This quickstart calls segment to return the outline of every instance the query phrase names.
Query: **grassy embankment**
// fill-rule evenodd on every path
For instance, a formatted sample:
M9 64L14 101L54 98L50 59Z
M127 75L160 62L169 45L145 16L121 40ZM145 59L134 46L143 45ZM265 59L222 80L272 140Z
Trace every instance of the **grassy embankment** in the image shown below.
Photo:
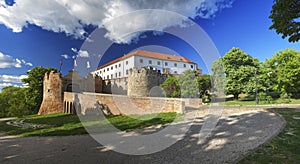
M131 116L112 116L106 117L108 121L101 119L97 116L84 116L79 119L77 115L70 115L59 113L60 114L42 115L44 116L33 115L27 116L20 118L14 120L24 120L25 123L41 124L45 126L38 128L23 128L7 125L5 121L0 121L0 133L23 136L59 136L72 135L87 134L87 132L83 125L81 121L83 121L85 126L91 129L94 128L98 128L96 132L107 132L106 125L111 124L117 128L123 131L127 131L135 129L143 128L155 125L165 124L173 122L177 115L176 113L163 113L156 115L148 115L129 117ZM103 129L100 128L103 127Z

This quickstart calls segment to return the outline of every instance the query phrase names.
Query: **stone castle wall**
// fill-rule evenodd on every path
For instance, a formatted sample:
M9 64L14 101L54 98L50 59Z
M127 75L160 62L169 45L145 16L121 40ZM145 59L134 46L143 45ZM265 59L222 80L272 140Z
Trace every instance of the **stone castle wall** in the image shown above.
M102 94L103 93L112 94L127 95L127 91L128 87L127 88L128 82L128 78L120 78L116 79L111 79L103 80Z
M129 71L128 80L128 96L135 96L146 97L150 96L150 92L153 87L159 86L165 81L166 77L167 76L163 75L156 70L151 67L145 68L146 67L142 67L139 71L135 68L134 68Z
M43 88L44 86L43 93L43 101L40 108L38 113L39 115L46 114L62 112L69 113L74 113L74 104L72 103L68 104L71 107L67 109L73 109L72 111L63 111L63 106L67 105L63 104L63 100L64 94L66 91L79 93L82 92L95 92L99 93L102 92L102 81L101 77L97 77L95 78L91 75L87 75L86 79L82 77L75 71L70 71L68 75L61 77L61 73L54 73L53 71L49 73L46 73L44 76Z
M64 110L67 114L68 110L72 113L79 113L84 115L90 113L96 113L101 111L100 107L107 107L111 114L116 115L139 115L148 114L163 113L170 112L183 113L185 109L185 102L180 99L172 98L143 97L132 97L121 95L100 94L94 93L77 93L65 92L64 101Z
M40 108L38 113L39 115L46 114L62 112L63 107L62 100L62 87L61 74L59 73L54 73L52 70L50 73L46 73L44 77L43 94L43 100Z

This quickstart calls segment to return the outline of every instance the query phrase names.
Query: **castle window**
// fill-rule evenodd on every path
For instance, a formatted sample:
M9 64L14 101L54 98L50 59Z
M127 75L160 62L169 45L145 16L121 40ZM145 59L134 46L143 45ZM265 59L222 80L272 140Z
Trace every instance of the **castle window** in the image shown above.
M111 80L113 78L113 74L111 74Z
M184 68L186 68L186 64L183 64Z
M109 79L109 75L107 75L107 79Z
M192 70L194 67L192 64L191 66Z
M119 72L119 78L121 76L121 72Z
M115 77L117 78L117 73L115 73Z
M128 65L128 61L126 61L126 65Z
M109 71L109 68L107 68L107 71Z
M111 66L111 70L113 70L113 66Z
M149 64L152 64L152 60L149 60Z
M48 92L50 92L50 89L48 89Z
M177 71L174 71L174 74L177 74Z
M140 59L140 63L143 63L143 59Z
M126 71L126 75L128 75L128 68Z
M100 75L102 73L100 70Z
M105 69L102 71L105 72Z
M169 63L165 62L165 66L168 66L168 64Z
M177 67L177 63L174 63L174 67Z
M157 65L160 65L160 61L157 61Z
M121 67L121 63L119 63L119 67Z

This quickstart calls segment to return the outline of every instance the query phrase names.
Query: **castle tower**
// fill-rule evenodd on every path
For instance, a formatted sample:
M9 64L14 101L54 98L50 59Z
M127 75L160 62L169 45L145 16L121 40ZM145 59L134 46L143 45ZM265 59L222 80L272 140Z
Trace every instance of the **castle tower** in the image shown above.
M54 73L54 71L49 72L45 73L43 87L43 100L41 106L39 110L38 115L49 114L54 113L63 112L62 92L62 85L61 74L59 73Z
M135 68L134 68L129 71L128 80L128 96L135 96L148 97L151 89L156 86L160 86L164 81L165 79L158 71L153 69L152 67L148 67L148 68L143 67L139 70L138 70Z

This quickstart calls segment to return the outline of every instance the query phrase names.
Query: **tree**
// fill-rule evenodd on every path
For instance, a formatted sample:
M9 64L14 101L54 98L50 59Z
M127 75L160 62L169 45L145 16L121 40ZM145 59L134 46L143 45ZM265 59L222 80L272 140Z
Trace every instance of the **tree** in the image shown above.
M194 98L199 97L199 90L197 78L198 74L198 72L191 70L186 70L183 74L178 77L178 82L181 89L181 97L188 98Z
M166 94L167 97L177 98L180 97L181 93L180 95L180 88L177 78L173 76L171 76L167 78L163 84L161 84L161 86L164 90Z
M269 80L273 85L273 89L276 90L287 93L291 93L295 94L300 92L300 53L293 49L285 49L284 51L280 51L275 53L272 58L266 60L265 65L266 69L269 73Z
M43 85L44 73L52 71L57 72L57 69L53 68L44 68L40 66L41 67L36 67L31 70L27 72L28 76L28 78L26 78L22 79L22 82L26 83L28 86L25 97L27 105L28 104L30 108L30 109L36 113L37 113L42 102L43 98Z
M0 117L15 116L22 116L30 114L32 114L32 111L28 110L27 105L24 98L25 96L25 92L26 88L23 88L10 86L2 89L2 91L0 95L1 112L1 116Z
M191 70L188 70L184 72L179 76L175 77L176 76L169 76L161 86L164 90L166 92L166 96L169 97L174 97L193 98L198 98L199 96L200 91L205 91L209 89L210 87L210 76L208 75L199 75L199 73L195 71Z
M210 90L212 86L211 83L211 76L206 74L202 74L204 75L199 75L197 79L198 83L199 93L200 91L200 97L202 97L206 92L206 91Z
M300 40L300 21L299 23L300 15L300 1L298 0L274 0L275 3L272 7L271 15L268 17L271 19L273 23L270 27L270 29L275 29L278 34L282 34L282 38L290 37L289 38L289 42L296 42Z
M213 65L212 70L215 76L215 74L222 74L221 70L223 70L226 76L225 85L225 90L227 94L233 94L235 99L238 99L239 94L244 92L247 93L255 91L255 82L256 84L255 75L255 71L260 72L259 67L259 63L258 59L254 58L247 54L245 52L238 48L233 48L225 54L224 57L220 58L216 61L215 61ZM224 66L222 67L218 66L220 65Z

